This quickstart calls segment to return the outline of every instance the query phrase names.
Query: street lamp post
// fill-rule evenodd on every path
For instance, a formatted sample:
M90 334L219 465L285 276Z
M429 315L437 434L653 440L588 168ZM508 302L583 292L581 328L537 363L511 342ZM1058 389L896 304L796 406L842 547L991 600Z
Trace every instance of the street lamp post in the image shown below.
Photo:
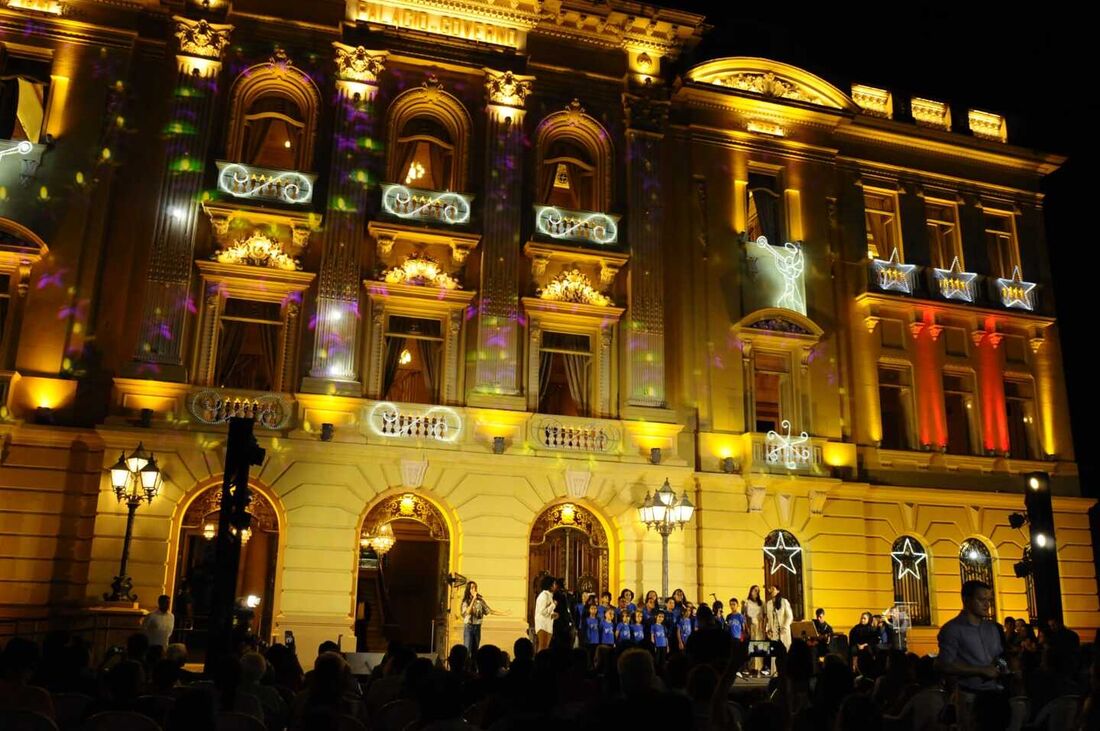
M661 487L651 496L647 494L638 510L639 518L647 527L655 529L662 536L662 597L666 599L669 595L669 565L668 542L669 536L676 527L682 528L690 521L695 509L688 496L686 490L678 500L667 479Z
M140 441L138 447L127 457L124 452L110 469L112 487L119 503L125 502L128 510L126 527L119 571L111 585L111 591L104 594L104 600L115 602L137 602L137 596L132 593L132 580L127 574L127 566L136 510L142 502L151 503L158 493L161 483L161 474L153 455L144 450Z

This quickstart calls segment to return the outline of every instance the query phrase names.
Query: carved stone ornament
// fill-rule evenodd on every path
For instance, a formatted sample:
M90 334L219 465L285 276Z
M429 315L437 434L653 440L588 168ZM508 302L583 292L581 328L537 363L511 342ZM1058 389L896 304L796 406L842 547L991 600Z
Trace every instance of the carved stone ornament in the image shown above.
M591 472L584 470L565 470L565 478L566 492L569 497L573 499L581 499L587 496L588 491L592 476Z
M336 68L338 77L342 79L362 82L373 83L377 81L380 74L384 71L385 65L386 52L371 51L361 46L353 47L334 42Z
M216 485L208 488L190 503L182 521L182 527L187 528L201 527L208 522L217 522L221 507L222 493L222 485ZM263 494L253 489L251 493L251 500L246 510L251 517L251 527L254 532L258 529L268 532L278 532L278 521L273 507Z
M735 89L759 94L769 97L788 99L819 105L829 106L827 102L818 95L791 81L778 77L772 72L756 73L742 72L725 75L713 80L716 85L729 87Z
M179 42L180 52L187 55L209 58L219 58L223 49L229 42L229 34L232 29L230 25L213 24L203 20L197 21L174 15L173 19L176 24L175 34Z
M623 94L623 102L629 128L661 133L667 126L669 116L670 102L647 95Z
M515 75L510 71L499 72L491 69L485 69L486 77L486 90L490 103L516 107L523 107L526 99L531 90L532 77L520 76Z
M373 535L381 525L400 519L412 520L420 523L428 528L430 537L438 541L449 541L449 532L444 517L436 506L429 501L413 493L404 493L388 497L377 504L369 511L363 525Z
M402 486L409 489L417 489L422 487L424 478L428 464L427 460L415 460L403 459L401 462Z

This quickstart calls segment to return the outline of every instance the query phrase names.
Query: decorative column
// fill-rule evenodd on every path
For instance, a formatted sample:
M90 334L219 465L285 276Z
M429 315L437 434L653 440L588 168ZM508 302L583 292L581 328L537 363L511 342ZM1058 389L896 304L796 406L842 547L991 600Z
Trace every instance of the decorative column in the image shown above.
M628 126L626 133L627 155L627 227L631 253L628 304L625 333L628 359L626 401L629 406L664 407L666 402L663 291L663 267L661 240L663 203L660 163L662 141L668 118L669 103L650 94L639 95L625 93L622 98Z
M194 239L200 210L200 193L204 175L222 50L228 43L232 26L174 16L176 36L179 42L178 75L165 130L167 157L161 178L140 334L130 371L135 376L182 382L188 380L183 351L190 300Z
M486 183L483 214L482 255L476 365L472 398L467 400L473 405L482 394L517 398L508 405L518 410L525 408L520 386L519 262L521 251L519 239L521 224L524 101L531 90L532 78L485 68L487 98ZM498 398L485 401L497 406L503 405Z
M362 245L369 188L368 166L375 119L374 100L378 90L378 76L383 72L386 53L334 43L337 78L337 97L329 175L328 195L322 244L323 256L319 278L312 363L309 376L303 380L302 391L358 396L363 394L357 368Z
M978 355L978 366L979 398L982 414L982 446L988 455L1006 455L1010 450L1005 399L1003 371L1004 367L1002 354L998 347L1004 336L994 331L977 330L970 333Z

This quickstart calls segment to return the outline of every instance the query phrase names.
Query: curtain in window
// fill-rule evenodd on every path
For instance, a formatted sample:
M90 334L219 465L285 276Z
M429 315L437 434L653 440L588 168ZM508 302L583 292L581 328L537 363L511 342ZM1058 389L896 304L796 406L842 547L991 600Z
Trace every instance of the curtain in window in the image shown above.
M236 365L242 349L247 331L247 323L230 320L221 320L221 337L219 342L216 375L216 385L225 385L229 379Z
M567 381L571 396L576 404L578 413L585 416L589 414L590 357L582 354L563 354Z
M429 401L434 402L438 401L440 369L440 357L443 343L431 340L418 340L420 358L422 365L422 371Z
M245 161L255 165L269 137L275 131L273 127L274 123L281 120L270 117L260 117L251 119L246 122L247 128L244 156Z
M385 337L386 346L383 369L382 397L386 398L394 382L400 363L400 356L406 342L404 338L396 337Z
M257 382L255 388L262 390L274 390L283 387L278 376L278 363L280 347L279 338L281 328L273 325L258 325L262 355L267 373L266 383Z
M554 354L547 352L540 352L538 395L540 403L546 396L551 376Z
M784 243L780 241L778 199L774 192L760 188L751 190L752 199L756 209L758 223L769 244L778 246Z
M426 184L421 187L427 187L433 190L446 190L451 188L449 178L446 174L446 163L444 157L444 151L437 145L426 143L420 143L425 145L427 149L429 164L429 169L425 182L430 181L430 184Z

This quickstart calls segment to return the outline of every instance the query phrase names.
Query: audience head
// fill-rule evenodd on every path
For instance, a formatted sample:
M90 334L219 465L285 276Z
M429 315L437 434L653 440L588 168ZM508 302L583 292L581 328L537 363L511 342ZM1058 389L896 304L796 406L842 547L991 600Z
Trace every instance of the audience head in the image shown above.
M465 671L469 658L469 652L467 647L462 644L455 644L451 649L448 655L447 662L447 667L453 672L461 672Z
M142 632L138 632L130 635L127 640L127 646L126 651L127 659L134 660L138 662L144 662L146 658L150 646L148 637Z
M521 637L516 640L513 645L513 656L515 662L520 662L531 661L534 655L534 645L527 637Z
M656 676L653 657L649 652L636 648L626 650L620 656L617 663L620 687L624 696L628 698L640 696L651 691L654 687Z
M267 672L267 662L263 656L257 652L248 652L243 655L240 660L241 670L241 678L244 684L249 685L254 685L259 683Z
M170 597L167 595L160 595L157 600L158 610L162 612L168 612L170 605Z

